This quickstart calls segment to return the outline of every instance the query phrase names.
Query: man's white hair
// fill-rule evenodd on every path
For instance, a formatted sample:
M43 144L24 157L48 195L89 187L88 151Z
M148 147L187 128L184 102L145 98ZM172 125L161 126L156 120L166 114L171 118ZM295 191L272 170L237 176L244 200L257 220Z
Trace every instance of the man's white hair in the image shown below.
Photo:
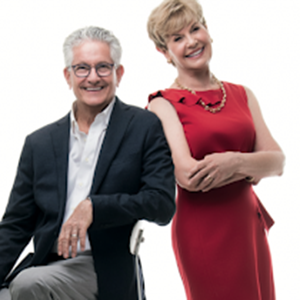
M103 28L92 26L79 29L74 32L67 37L63 45L64 58L66 67L70 67L72 63L73 57L73 47L78 45L86 40L99 41L109 44L111 57L114 63L119 66L121 58L122 51L120 43L118 39L109 31Z

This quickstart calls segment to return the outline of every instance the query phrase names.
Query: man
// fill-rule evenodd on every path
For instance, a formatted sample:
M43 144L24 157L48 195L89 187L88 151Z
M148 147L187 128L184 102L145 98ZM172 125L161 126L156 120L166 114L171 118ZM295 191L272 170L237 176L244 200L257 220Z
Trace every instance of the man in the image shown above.
M24 146L7 208L0 226L0 299L50 299L70 299L133 300L137 299L137 291L134 258L129 251L129 242L131 231L137 220L143 219L163 225L171 220L175 209L173 168L168 147L159 121L153 113L124 104L115 96L115 92L124 72L123 67L120 63L121 49L118 41L109 31L96 27L88 27L76 31L67 38L64 44L64 51L66 66L64 73L66 80L76 97L70 114L58 121L38 130L27 137ZM33 236L35 252L29 255L10 273L19 255Z

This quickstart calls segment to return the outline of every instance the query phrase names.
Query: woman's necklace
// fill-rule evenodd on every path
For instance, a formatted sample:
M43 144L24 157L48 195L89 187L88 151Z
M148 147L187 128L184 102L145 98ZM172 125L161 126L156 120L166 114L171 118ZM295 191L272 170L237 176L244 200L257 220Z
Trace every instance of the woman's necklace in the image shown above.
M226 92L222 82L220 82L212 73L212 79L219 85L222 91L223 95L223 97L221 101L219 106L214 108L211 108L209 105L205 104L201 98L200 97L199 102L204 108L204 109L212 113L214 113L218 112L225 106L226 100ZM194 95L196 95L196 92L193 90L189 88L182 86L179 82L177 77L175 80L175 82L179 88L183 89L188 91Z

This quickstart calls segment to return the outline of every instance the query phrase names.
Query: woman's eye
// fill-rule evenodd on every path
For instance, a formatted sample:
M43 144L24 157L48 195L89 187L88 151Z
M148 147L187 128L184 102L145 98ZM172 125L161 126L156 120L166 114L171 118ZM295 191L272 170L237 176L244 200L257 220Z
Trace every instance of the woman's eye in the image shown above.
M177 37L173 40L176 42L180 40L181 38L182 37Z
M197 31L201 28L197 26L198 27L195 27L194 26L193 31Z

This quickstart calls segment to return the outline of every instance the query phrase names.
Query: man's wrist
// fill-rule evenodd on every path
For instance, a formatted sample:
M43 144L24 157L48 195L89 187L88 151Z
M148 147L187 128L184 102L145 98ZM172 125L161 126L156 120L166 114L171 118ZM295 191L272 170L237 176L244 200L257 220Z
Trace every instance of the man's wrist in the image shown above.
M92 199L89 197L88 196L85 200L88 205L89 205L93 212L93 206Z

